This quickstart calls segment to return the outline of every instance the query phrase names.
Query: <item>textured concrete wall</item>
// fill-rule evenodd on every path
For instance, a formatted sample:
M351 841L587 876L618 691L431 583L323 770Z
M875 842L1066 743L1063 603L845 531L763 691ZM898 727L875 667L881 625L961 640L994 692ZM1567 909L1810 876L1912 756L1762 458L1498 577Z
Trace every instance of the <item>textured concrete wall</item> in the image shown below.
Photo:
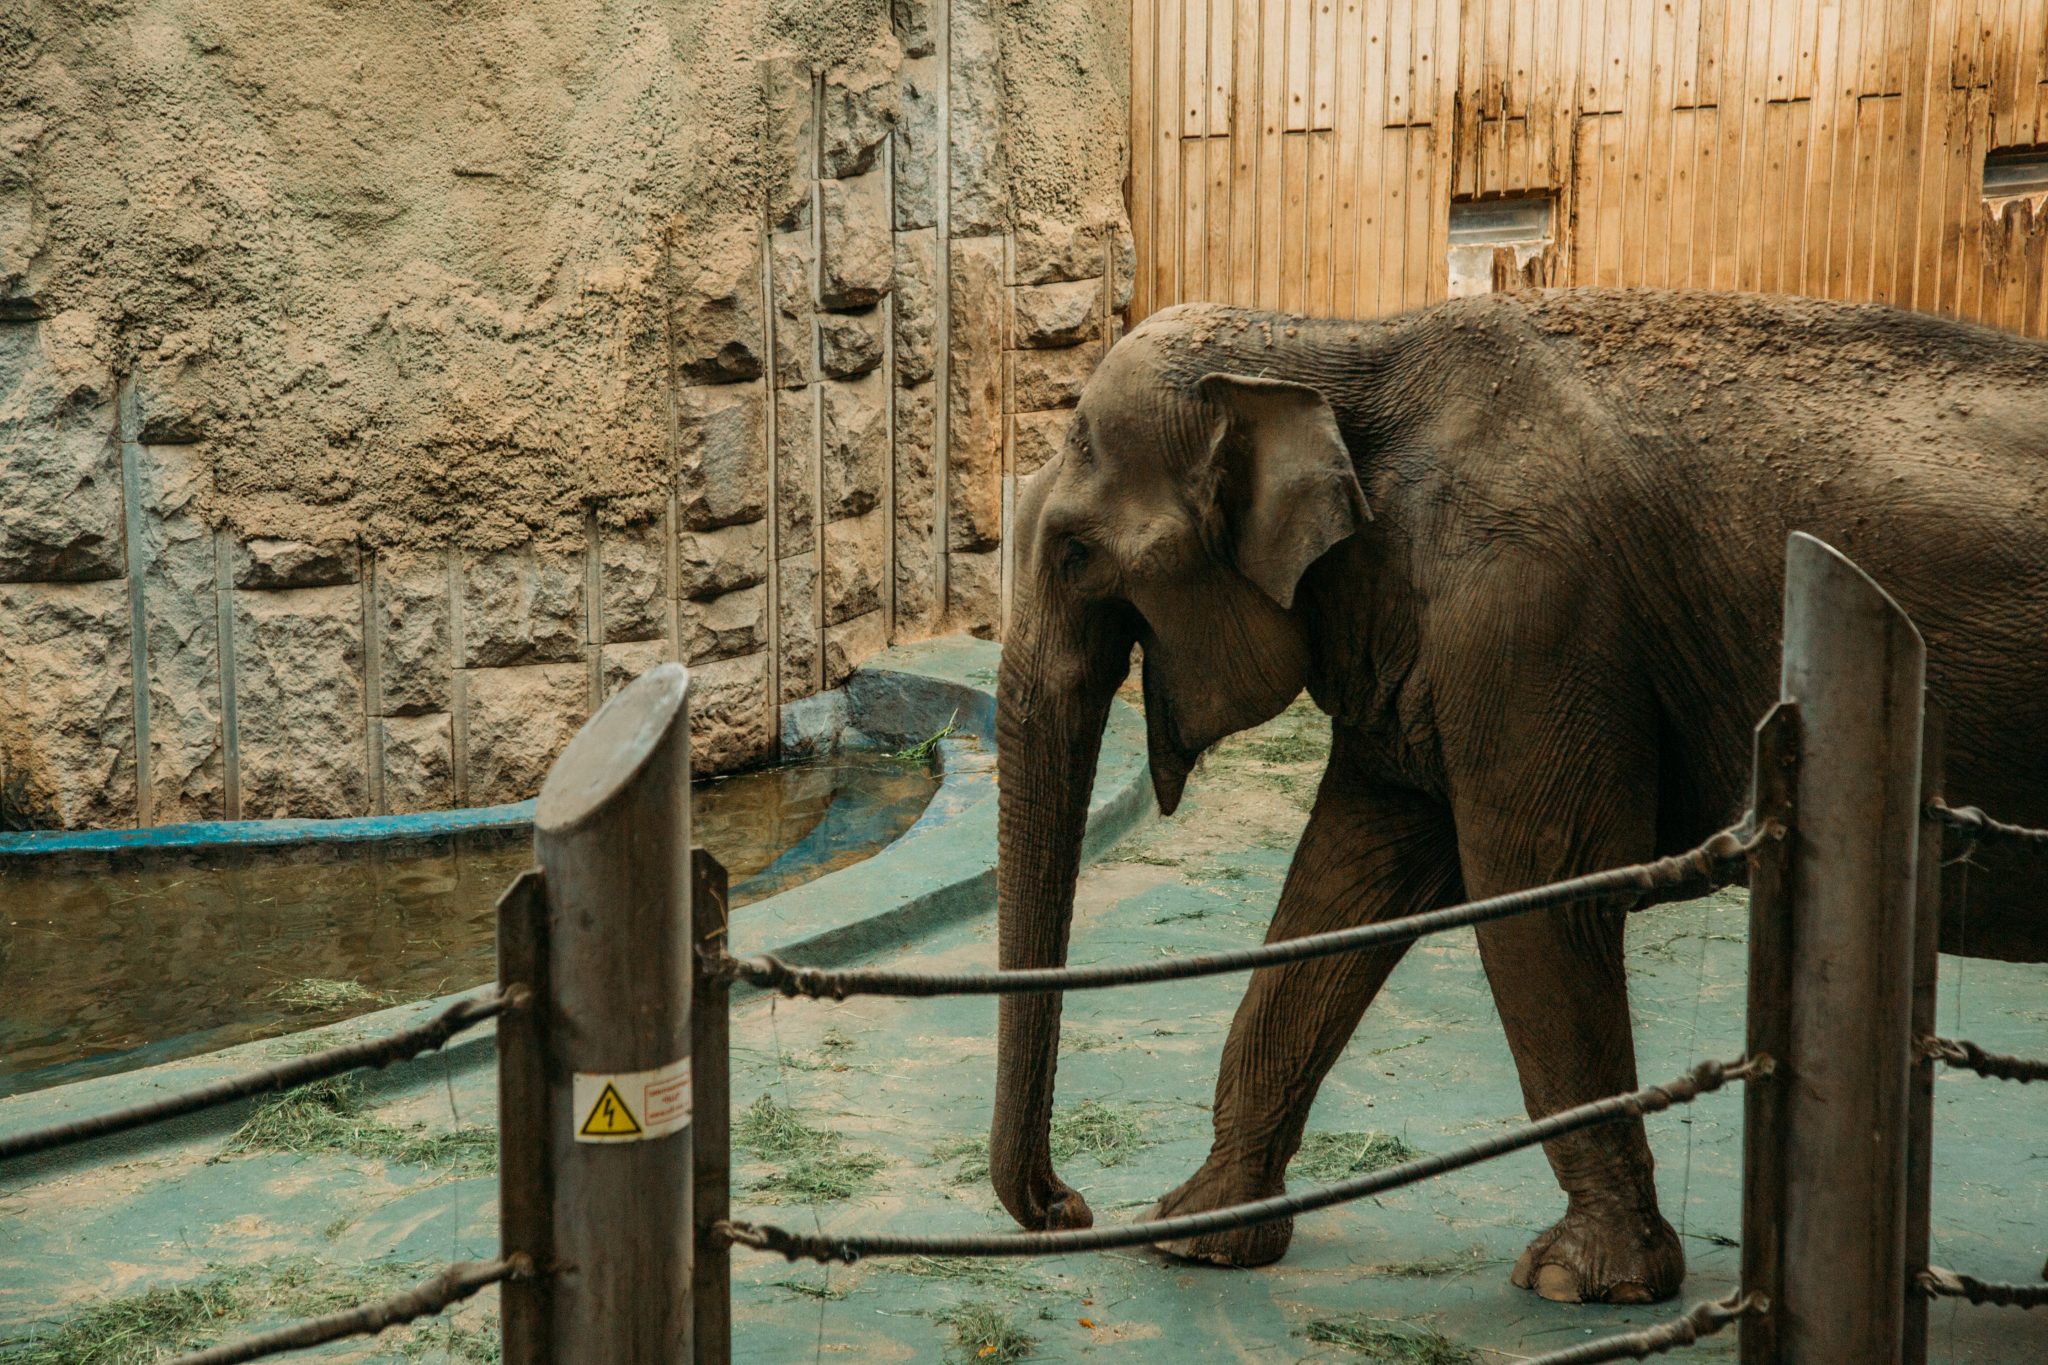
M474 278L436 286L440 312L409 335L456 330L476 349L405 348L423 273L454 258L426 239L393 244L372 278L336 278L335 292L373 292L390 273L411 281L366 331L397 356L402 401L378 406L379 383L308 322L181 295L154 300L146 337L113 300L125 283L72 241L86 230L65 217L66 142L52 120L0 121L0 827L65 827L407 811L530 797L560 746L606 694L664 658L692 665L699 770L725 770L773 758L775 706L834 685L886 644L960 630L999 635L1011 586L1007 531L1017 479L1042 464L1131 295L1131 241L1121 208L1124 19L1097 0L924 0L787 7L686 4L665 22L700 39L743 31L756 48L727 54L679 41L666 59L605 4L595 30L630 49L632 98L675 84L638 182L578 181L606 204L597 246L575 263L576 308L478 316L491 274L473 257L496 249L517 274L514 243L463 243ZM388 218L346 213L301 184L315 238L266 247L317 285L353 232L374 237ZM48 53L87 50L68 17L37 7L21 82L57 107L67 98ZM184 140L179 91L156 88L130 117L159 123L141 141L207 163L210 143ZM464 367L505 374L476 449L445 447L478 399L477 380L428 382ZM127 269L209 260L223 234L142 254ZM265 101L269 84L228 82L188 102ZM728 175L735 120L753 159L749 176ZM467 161L453 171L456 195L490 187ZM204 341L172 332L183 310L206 318ZM273 453L294 439L332 450L319 460ZM662 199L662 165L694 193ZM577 95L620 122L620 100ZM560 438L579 404L584 437Z

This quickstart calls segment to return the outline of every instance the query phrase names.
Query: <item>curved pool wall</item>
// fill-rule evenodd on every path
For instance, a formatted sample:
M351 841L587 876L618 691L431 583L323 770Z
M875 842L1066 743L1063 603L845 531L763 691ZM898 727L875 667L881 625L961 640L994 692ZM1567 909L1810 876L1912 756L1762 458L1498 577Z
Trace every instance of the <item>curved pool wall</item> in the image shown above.
M803 699L782 708L783 756L802 757L845 747L899 748L922 742L951 723L955 731L936 745L941 781L923 815L907 832L869 859L749 905L731 926L733 952L774 952L791 963L840 966L909 944L942 926L993 911L996 895L995 679L1000 647L966 636L892 648L870 659L840 690ZM70 865L267 850L265 856L333 856L349 845L388 846L467 835L514 839L530 835L533 801L511 805L393 817L196 824L152 829L0 835L0 865L49 858ZM330 1025L146 1068L0 1099L0 1132L12 1132L112 1109L276 1061L280 1056L385 1033L421 1019L471 991L377 1011ZM1099 758L1083 857L1098 858L1152 810L1142 719L1120 700L1113 706ZM20 1162L19 1167L43 1169L89 1163L237 1126L252 1108L247 1102ZM494 1063L494 1030L486 1024L442 1050L367 1077L366 1087L381 1094L441 1082L448 1070ZM803 843L833 835L821 825ZM736 999L756 992L741 985Z

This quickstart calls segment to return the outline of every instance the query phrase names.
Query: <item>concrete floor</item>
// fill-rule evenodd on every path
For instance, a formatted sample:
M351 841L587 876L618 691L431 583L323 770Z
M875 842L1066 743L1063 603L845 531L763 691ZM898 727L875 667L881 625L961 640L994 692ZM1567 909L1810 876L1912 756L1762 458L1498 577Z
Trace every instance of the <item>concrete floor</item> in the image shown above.
M1526 1241L1556 1217L1562 1203L1540 1153L1531 1151L1375 1200L1303 1217L1284 1261L1254 1273L1188 1268L1139 1251L967 1268L880 1260L828 1271L735 1252L736 1359L753 1362L975 1359L942 1319L962 1304L988 1304L1038 1341L1032 1358L1224 1361L1374 1359L1310 1337L1314 1325L1366 1315L1437 1333L1479 1361L1512 1361L1668 1315L1675 1310L1553 1306L1507 1285L1507 1267ZM340 1266L393 1257L429 1263L495 1251L494 1181L324 1155L219 1156L218 1138L88 1172L0 1181L0 1341L105 1294L206 1275L208 1266L311 1254ZM736 1111L765 1093L885 1163L865 1194L820 1206L767 1205L747 1187L776 1168L742 1160L733 1199L740 1216L827 1229L1001 1230L1009 1226L984 1182L956 1184L959 1159L934 1160L934 1150L985 1135L993 1067L994 1001L812 1003L754 999L734 1011ZM1184 953L1254 942L1262 935L1319 769L1322 723L1300 709L1214 753L1175 820L1150 824L1084 875L1073 942L1076 963ZM1195 1168L1208 1146L1210 1087L1242 979L1222 978L1069 996L1059 1082L1062 1107L1092 1100L1137 1123L1137 1147L1110 1166L1082 1154L1062 1167L1105 1221L1129 1218ZM1383 1131L1432 1152L1520 1119L1519 1091L1469 933L1419 944L1397 971L1319 1097L1310 1131ZM2032 1280L2048 1247L2048 1094L1950 1073L1937 1087L1936 1260L1990 1279ZM1646 913L1632 925L1630 963L1642 1076L1652 1081L1742 1049L1745 908L1740 892ZM1682 1231L1692 1266L1683 1301L1727 1294L1737 1269L1741 1097L1733 1089L1650 1121L1666 1214ZM2048 968L1944 960L1942 1026L1998 1050L2048 1051ZM1934 1311L1933 1361L2017 1364L2048 1359L2048 1314L1941 1304ZM379 1115L403 1123L491 1122L493 1078L481 1069L391 1098ZM434 1327L322 1355L335 1360L482 1360L481 1337ZM991 966L993 925L983 922L906 947L903 957L936 967ZM1690 1358L1731 1359L1733 1333L1692 1349ZM454 1319L473 1331L494 1311L488 1294Z

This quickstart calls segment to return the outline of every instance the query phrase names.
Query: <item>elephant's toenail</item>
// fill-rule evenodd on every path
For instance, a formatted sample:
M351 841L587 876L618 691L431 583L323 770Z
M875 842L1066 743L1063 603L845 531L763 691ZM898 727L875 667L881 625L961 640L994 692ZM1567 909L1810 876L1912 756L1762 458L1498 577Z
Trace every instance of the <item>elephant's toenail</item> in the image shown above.
M1566 1303L1577 1303L1583 1300L1580 1278L1566 1266L1550 1263L1539 1267L1535 1273L1533 1287L1540 1296L1550 1301Z

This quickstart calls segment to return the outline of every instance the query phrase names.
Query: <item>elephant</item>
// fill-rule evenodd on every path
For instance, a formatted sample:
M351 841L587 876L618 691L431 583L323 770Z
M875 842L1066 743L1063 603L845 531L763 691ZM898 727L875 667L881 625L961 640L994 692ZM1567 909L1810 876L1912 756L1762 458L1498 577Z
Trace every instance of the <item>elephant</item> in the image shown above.
M1852 558L1910 612L1927 641L1929 697L1946 711L1946 792L2014 822L2048 825L2048 344L1894 308L1747 294L1563 289L1462 298L1376 321L1313 319L1199 303L1161 310L1114 343L1085 384L1061 445L1018 491L1012 613L998 677L1000 967L1064 964L1092 778L1110 702L1139 659L1151 786L1170 817L1201 754L1222 738L1275 717L1305 690L1332 727L1328 762L1281 891L1267 941L1393 918L1688 849L1740 818L1749 796L1754 726L1776 699L1785 549L1791 531L1811 532ZM1221 1053L1209 1156L1150 1216L1190 1213L1280 1193L1317 1090L1404 950L1391 947L1255 971ZM1607 900L1479 927L1478 948L1532 1118L1637 1087L1622 938L1627 907ZM1649 1302L1676 1294L1686 1267L1678 1239L1659 1211L1651 1152L1640 1119L1552 1140L1545 1150L1566 1207L1514 1264L1512 1282L1556 1301ZM1026 1229L1087 1227L1093 1213L1052 1168L1049 1141L1061 1005L1058 994L1002 997L990 1152L993 1187ZM1949 886L1944 948L2016 961L2048 961L2048 917L2006 855L1985 848L1965 901ZM1293 1228L1281 1221L1160 1247L1192 1262L1252 1268L1282 1256Z

